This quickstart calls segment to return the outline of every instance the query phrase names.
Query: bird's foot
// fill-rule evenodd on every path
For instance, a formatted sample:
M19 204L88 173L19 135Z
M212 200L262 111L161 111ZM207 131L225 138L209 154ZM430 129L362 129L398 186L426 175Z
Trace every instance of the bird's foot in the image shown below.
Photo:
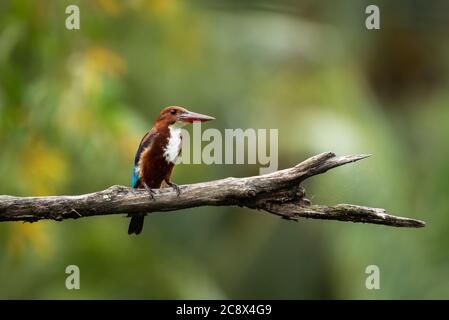
M154 195L155 193L145 182L144 186L145 190L149 193L151 199L154 200L155 200Z
M176 191L177 195L178 198L181 192L179 186L175 183L171 182L167 182L167 185L171 187Z

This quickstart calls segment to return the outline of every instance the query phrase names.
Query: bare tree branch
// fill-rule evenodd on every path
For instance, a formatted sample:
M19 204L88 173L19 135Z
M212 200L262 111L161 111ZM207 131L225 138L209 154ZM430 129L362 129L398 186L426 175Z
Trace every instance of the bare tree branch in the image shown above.
M154 200L151 199L146 191L120 186L113 186L103 191L77 196L20 197L6 196L0 196L0 221L23 221L32 222L44 219L62 220L101 215L122 214L130 215L143 212L163 212L202 206L238 206L262 210L290 220L296 220L300 217L307 218L346 221L379 224L400 227L422 227L426 225L423 221L395 216L387 213L384 209L345 204L331 206L319 205L311 205L309 200L305 199L305 190L300 184L307 178L320 174L339 166L366 158L369 155L356 155L336 157L331 151L310 158L291 168L278 171L269 174L244 178L229 178L202 183L181 186L181 193L179 198L175 191L170 188L155 190Z

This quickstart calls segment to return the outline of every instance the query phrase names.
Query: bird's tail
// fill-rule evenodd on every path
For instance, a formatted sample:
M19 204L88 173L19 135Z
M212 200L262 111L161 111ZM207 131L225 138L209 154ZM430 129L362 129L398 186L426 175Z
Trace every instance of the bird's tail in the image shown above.
M128 233L129 235L133 234L133 233L137 235L141 233L143 229L145 215L134 215L131 219L129 224Z

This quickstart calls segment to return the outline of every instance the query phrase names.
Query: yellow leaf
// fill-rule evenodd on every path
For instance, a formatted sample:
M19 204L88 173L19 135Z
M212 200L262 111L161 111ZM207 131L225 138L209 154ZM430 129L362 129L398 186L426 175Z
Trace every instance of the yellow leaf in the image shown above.
M39 256L44 258L49 257L52 251L52 247L47 235L49 233L45 232L43 224L33 223L19 223L17 222L12 225L10 229L10 235L8 239L7 246L8 252L10 252L13 256L18 257L24 254L27 244L27 239L34 250Z
M122 3L116 0L97 0L97 1L100 6L106 13L110 15L115 16L119 15L123 10Z
M19 171L21 175L20 180L25 184L24 188L34 195L38 196L43 195L47 195L55 193L58 189L67 179L68 170L62 155L57 150L52 149L45 145L43 141L31 137L23 152Z

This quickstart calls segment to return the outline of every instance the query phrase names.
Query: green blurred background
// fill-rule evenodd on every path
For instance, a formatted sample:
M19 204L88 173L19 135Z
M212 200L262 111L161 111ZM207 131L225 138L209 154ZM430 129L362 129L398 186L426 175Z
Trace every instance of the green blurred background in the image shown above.
M100 190L116 184L130 185L132 163L136 147L162 107L175 104L215 116L217 120L202 127L227 128L279 128L279 167L289 167L314 154L330 150L339 154L372 153L373 157L314 178L306 184L309 199L321 204L350 203L386 208L392 213L426 220L425 229L405 229L338 222L302 220L297 224L248 209L204 207L165 214L156 213L147 218L142 236L127 236L127 219L120 215L58 222L0 223L0 298L101 298L286 298L376 298L449 298L449 143L449 1L436 1L319 1L236 1L127 0L64 1L0 0L0 194L27 195L78 194ZM172 180L184 184L233 176L240 177L258 174L258 165L179 165ZM365 28L366 5L378 4L381 12L381 31L370 31ZM65 7L76 3L81 9L81 30L65 29ZM65 289L65 268L72 263L81 269L81 290ZM365 268L372 264L380 266L380 290L365 289Z

